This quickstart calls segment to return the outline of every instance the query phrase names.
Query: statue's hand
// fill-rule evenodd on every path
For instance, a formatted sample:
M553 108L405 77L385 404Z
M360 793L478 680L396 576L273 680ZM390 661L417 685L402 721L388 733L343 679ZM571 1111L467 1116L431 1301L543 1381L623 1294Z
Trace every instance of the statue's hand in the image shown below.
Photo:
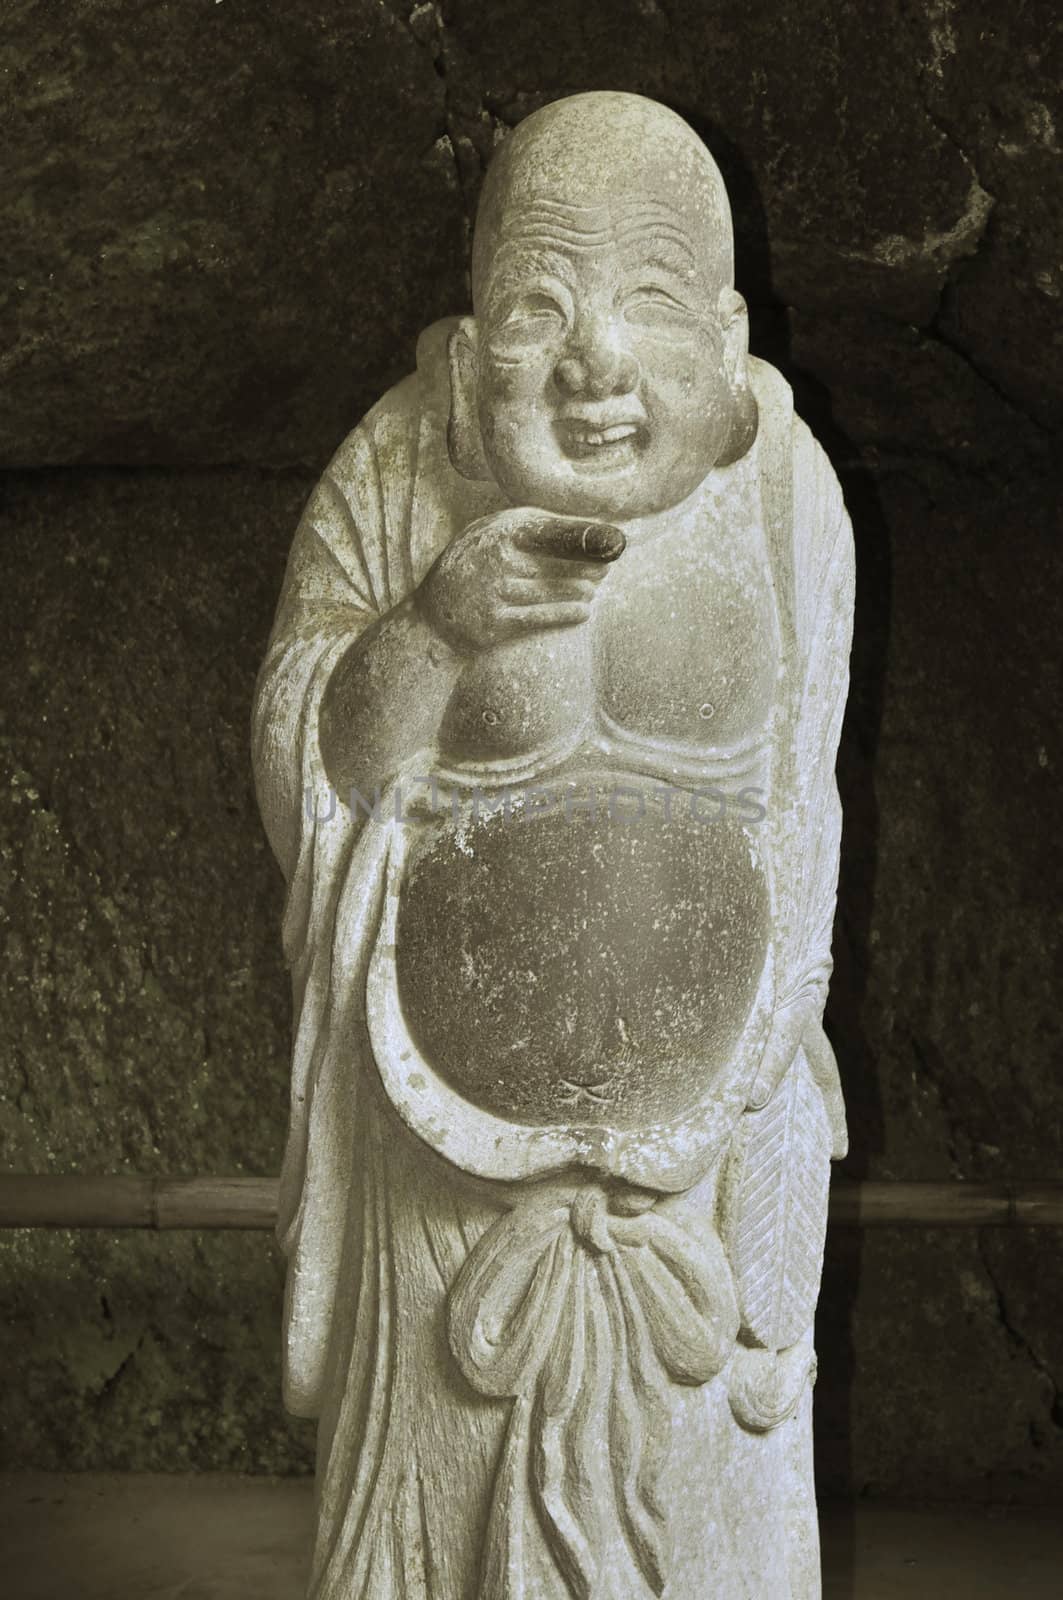
M587 620L598 582L625 548L624 534L612 525L552 515L532 508L513 508L487 516L470 524L437 558L415 593L414 604L438 635L459 654L472 654L532 630L574 626Z

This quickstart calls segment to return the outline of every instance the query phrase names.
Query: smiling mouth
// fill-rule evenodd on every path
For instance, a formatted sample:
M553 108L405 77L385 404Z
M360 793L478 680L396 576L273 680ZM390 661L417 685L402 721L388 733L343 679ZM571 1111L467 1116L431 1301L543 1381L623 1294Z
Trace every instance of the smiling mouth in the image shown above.
M642 431L641 425L634 421L620 421L603 427L577 419L563 419L558 425L558 433L563 450L570 460L581 463L590 463L603 466L622 463L634 456Z

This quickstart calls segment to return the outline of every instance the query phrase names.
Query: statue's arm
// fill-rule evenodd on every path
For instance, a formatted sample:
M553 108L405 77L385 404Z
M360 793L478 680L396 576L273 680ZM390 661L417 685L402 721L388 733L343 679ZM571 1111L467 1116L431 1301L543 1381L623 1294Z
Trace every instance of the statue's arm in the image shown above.
M412 474L417 416L415 397L400 386L348 437L314 489L296 531L268 650L257 684L253 717L254 766L261 810L273 848L290 880L305 833L303 812L332 811L326 791L331 786L346 805L352 783L364 791L386 780L405 756L424 742L452 685L451 653L416 610L409 593L408 531L400 517L388 518L388 489L399 476Z
M320 745L330 783L342 799L350 799L352 787L361 795L395 775L411 756L433 744L458 678L472 655L533 631L577 626L588 620L595 587L625 547L621 531L606 524L552 515L530 507L504 507L470 522L439 554L417 585L360 634L334 670L321 703Z
M320 747L329 783L343 802L349 803L353 789L368 798L375 787L394 775L413 754L432 743L461 668L460 657L446 644L421 611L414 592L360 633L334 668L323 696L319 721Z
M854 586L852 534L837 481L823 452L799 423L795 467L795 628L800 668L797 702L789 725L794 743L789 782L772 820L776 851L776 896L784 932L778 952L778 1003L768 1044L724 1169L720 1195L720 1227L738 1292L744 1334L730 1382L731 1407L742 1425L761 1432L790 1416L804 1391L811 1360L811 1329L819 1286L827 1215L830 1161L846 1154L845 1114L833 1054L822 1028L837 887L841 818L835 763L847 687Z
M821 1020L832 966L831 945L836 899L842 819L835 765L848 683L854 595L853 535L837 479L823 451L799 422L795 450L795 626L800 665L799 691L792 722L793 754L789 792L778 796L776 880L786 928L780 956L776 1024L749 1103L755 1107L767 1103L802 1043L828 1104L839 1154L844 1143L844 1119L830 1047L822 1031Z
M266 831L285 876L291 881L299 854L306 791L324 787L326 780L316 737L319 703L337 660L378 616L377 602L360 557L361 531L329 468L315 487L297 527L266 655L256 685L252 719L253 763L260 807Z
M807 1007L818 1028L833 964L831 950L839 871L842 813L836 777L836 761L848 689L855 586L853 535L839 483L823 450L808 437L812 456L806 489L816 517L808 517L812 532L808 542L804 579L798 590L798 631L805 665L795 727L797 781L786 868L793 890L795 911L784 981L784 997Z
M255 760L260 806L275 851L290 879L305 834L299 812L311 790L331 816L338 802L355 814L416 755L433 745L458 678L473 653L538 630L577 626L588 619L595 588L624 547L623 535L607 524L553 515L530 507L502 507L475 519L442 546L419 581L412 568L407 518L410 493L416 494L416 390L404 384L393 390L346 442L315 490L297 532L270 646L256 693Z
M808 436L811 458L806 484L813 532L808 541L804 580L798 587L798 630L804 669L795 728L798 783L791 839L791 876L797 890L797 913L789 964L789 983L796 992L813 992L821 1013L831 969L831 946L838 876L842 815L836 776L836 761L848 688L853 622L855 577L852 529L836 476L823 450Z

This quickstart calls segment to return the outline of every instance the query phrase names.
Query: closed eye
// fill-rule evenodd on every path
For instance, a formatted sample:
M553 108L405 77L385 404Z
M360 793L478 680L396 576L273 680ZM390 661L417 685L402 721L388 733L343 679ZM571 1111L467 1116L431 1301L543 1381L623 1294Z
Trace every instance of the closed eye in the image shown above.
M693 308L679 300L658 285L649 284L641 286L625 296L623 307L625 318L630 321L656 322L676 319L691 320L697 317Z
M522 324L531 326L538 325L545 328L551 322L563 324L565 316L563 309L553 297L545 293L533 292L521 296L509 309L502 323L503 329L509 329Z

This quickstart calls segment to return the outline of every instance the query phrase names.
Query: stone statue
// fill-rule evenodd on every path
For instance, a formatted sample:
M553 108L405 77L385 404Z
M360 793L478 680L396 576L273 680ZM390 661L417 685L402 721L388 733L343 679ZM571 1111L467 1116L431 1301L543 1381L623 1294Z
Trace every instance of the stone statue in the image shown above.
M822 1261L830 1163L846 1143L836 1066L822 1030L841 820L833 769L847 682L853 582L851 532L836 479L775 370L747 355L747 310L734 288L730 212L717 166L687 124L660 105L630 94L591 93L562 100L529 117L500 145L486 180L472 251L473 316L432 325L419 340L416 371L386 395L342 445L310 499L296 537L255 705L255 761L263 817L289 886L284 935L297 1007L290 1133L280 1196L286 1257L286 1404L319 1422L314 1600L806 1600L820 1593L811 1459L812 1326Z

